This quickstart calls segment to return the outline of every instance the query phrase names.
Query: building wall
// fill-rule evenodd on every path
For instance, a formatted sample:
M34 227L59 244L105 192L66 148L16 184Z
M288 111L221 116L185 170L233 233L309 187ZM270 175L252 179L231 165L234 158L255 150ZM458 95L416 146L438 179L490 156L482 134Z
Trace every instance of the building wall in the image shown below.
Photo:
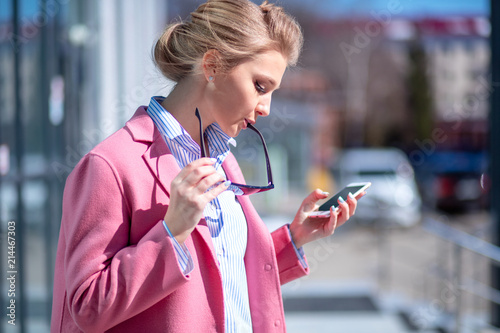
M488 104L489 86L487 73L489 68L490 54L489 43L484 37L472 37L448 36L448 37L432 39L428 41L429 72L433 86L433 96L435 107L435 116L437 121L453 121L459 118L471 120L485 120L488 115Z
M168 91L170 85L155 68L152 56L152 50L155 42L163 30L167 22L167 1L151 0L138 1L130 0L121 0L103 1L93 0L86 2L89 13L82 23L89 31L88 44L84 44L85 63L89 78L84 83L84 91L82 119L83 131L92 132L92 137L99 141L108 136L122 126L133 114L138 106L148 104L151 96L161 94L165 95Z

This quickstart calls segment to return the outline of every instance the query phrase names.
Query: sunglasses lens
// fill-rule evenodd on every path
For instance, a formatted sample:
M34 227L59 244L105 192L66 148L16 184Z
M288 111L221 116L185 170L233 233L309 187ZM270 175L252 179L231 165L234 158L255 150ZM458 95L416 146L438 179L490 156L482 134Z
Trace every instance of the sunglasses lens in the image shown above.
M272 183L272 176L270 166L268 153L266 144L262 135L252 124L248 124L248 128L256 132L259 136L261 140L265 155L266 159L267 170L268 186L251 186L239 184L234 183L229 186L228 190L233 191L237 195L250 195L256 193L267 191L274 188L274 186ZM202 121L198 108L195 109L195 114L199 121L200 139L200 146L201 154L200 154L202 158L207 156L206 151L205 153L204 137Z

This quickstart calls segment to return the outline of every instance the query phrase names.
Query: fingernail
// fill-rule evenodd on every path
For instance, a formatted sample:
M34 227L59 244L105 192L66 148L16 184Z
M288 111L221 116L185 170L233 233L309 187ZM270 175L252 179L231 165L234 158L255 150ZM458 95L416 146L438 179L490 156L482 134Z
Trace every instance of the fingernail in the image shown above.
M324 191L323 190L321 194L323 195L327 195L325 196L329 195L329 192Z
M338 197L340 198L338 199L340 203L345 203L345 201L342 197Z
M224 186L229 187L231 185L231 181L230 180L226 180L224 183Z
M334 205L333 205L330 207L334 210L332 211L335 211L337 207Z
M348 196L352 199L354 199L354 197L351 192L350 194L349 192Z
M217 159L215 158L210 158L211 163L216 163L217 161Z

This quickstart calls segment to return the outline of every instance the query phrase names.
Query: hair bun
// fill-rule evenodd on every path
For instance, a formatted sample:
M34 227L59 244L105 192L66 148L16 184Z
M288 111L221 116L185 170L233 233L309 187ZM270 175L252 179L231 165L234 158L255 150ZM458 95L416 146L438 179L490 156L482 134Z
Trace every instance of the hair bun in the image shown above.
M183 22L177 22L168 26L156 43L154 50L154 59L156 64L164 76L173 81L177 82L191 71L191 65L187 64L183 56L186 33L186 24Z
M259 6L248 0L208 0L191 13L191 18L187 21L175 22L167 27L155 45L154 50L154 61L163 74L169 79L178 82L187 76L201 70L201 59L208 50L218 50L221 55L219 71L226 72L247 59L251 59L257 54L267 50L274 49L280 51L287 60L289 65L295 64L302 45L302 34L300 28L293 18L287 15L281 8L265 1Z

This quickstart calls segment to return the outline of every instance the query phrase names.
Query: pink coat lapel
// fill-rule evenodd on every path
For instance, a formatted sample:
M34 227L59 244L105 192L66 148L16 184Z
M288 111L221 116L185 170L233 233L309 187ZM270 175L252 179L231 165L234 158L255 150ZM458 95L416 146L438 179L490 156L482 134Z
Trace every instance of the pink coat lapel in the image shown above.
M174 157L169 150L163 139L159 134L156 139L142 156L149 168L161 185L166 193L170 195L170 185L173 179L178 175L181 170Z
M126 124L135 142L136 141L149 142L151 143L144 153L142 157L145 162L154 176L168 196L170 195L170 185L174 178L178 175L181 170L174 157L170 151L164 140L146 111L146 107L140 107L137 111L133 119ZM199 233L206 244L211 250L212 256L215 261L215 253L210 233L207 226L206 222L203 218L195 229ZM187 245L189 249L191 244L190 251L195 251L194 246L190 240Z
M152 173L156 178L163 188L163 189L168 195L170 192L170 184L180 171L181 170L153 122L146 111L146 107L140 107L132 119L127 123L126 127L131 134L134 140L140 142L151 143L144 153L142 157Z

